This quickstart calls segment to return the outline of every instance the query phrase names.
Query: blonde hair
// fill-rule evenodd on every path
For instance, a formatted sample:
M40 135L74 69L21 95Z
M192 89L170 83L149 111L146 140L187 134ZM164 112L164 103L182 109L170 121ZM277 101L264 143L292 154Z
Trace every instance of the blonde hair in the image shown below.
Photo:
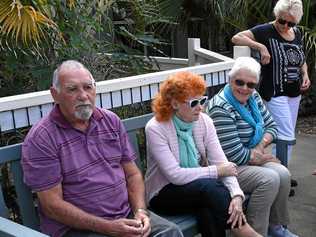
M203 95L206 89L206 84L202 77L196 74L189 72L180 72L169 76L166 81L163 82L160 88L159 92L155 98L152 103L152 109L155 113L155 116L158 121L167 121L173 116L174 110L171 104L172 98L180 102L185 102L186 99L192 96Z

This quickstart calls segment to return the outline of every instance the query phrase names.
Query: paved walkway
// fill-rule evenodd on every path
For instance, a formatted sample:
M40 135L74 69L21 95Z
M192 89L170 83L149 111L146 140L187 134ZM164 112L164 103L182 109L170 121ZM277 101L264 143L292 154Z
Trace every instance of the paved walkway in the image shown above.
M297 142L293 150L293 156L289 163L289 168L291 172L293 177L298 181L299 185L295 189L296 193L294 197L289 198L290 202L289 205L290 211L291 223L288 227L289 229L301 237L316 237L316 176L311 175L312 171L316 168L316 135L296 135ZM233 236L228 233L227 236L229 237ZM200 235L195 236L200 237Z
M289 168L291 172L293 177L298 181L299 185L295 188L296 194L295 196L290 198L290 207L291 223L288 228L301 237L316 237L316 176L311 175L312 171L316 168L316 135L297 135L297 143L293 150L293 156L289 163Z

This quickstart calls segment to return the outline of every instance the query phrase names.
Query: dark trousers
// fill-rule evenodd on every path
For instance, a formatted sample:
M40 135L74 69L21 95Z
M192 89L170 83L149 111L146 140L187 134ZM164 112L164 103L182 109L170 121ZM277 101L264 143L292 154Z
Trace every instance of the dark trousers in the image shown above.
M157 212L164 214L169 214L194 213L196 214L199 227L202 237L225 237L225 229L229 228L227 221L229 217L228 210L231 199L230 194L228 190L221 181L217 179L203 178L184 185L178 185L168 184L160 191L158 195L151 199L150 203L150 207Z
M151 232L149 236L150 237L183 237L183 235L179 227L175 224L159 216L152 212L150 212ZM86 230L71 229L62 236L64 237L111 237L108 235L102 234ZM126 218L134 218L134 216L131 212L130 215Z

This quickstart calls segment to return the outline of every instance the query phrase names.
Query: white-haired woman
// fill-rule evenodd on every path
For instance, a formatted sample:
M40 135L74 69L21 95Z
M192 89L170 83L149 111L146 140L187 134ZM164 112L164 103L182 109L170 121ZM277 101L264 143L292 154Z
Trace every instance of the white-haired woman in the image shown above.
M303 13L302 0L279 0L274 7L275 20L266 24L258 25L248 30L236 34L232 39L233 44L248 46L259 51L261 56L262 72L262 78L258 90L262 98L267 101L266 105L278 126L278 136L283 139L287 139L292 140L295 136L295 129L300 101L301 99L301 93L309 88L311 84L308 75L303 46L301 33L296 26L301 20ZM288 159L291 158L292 145L288 147ZM296 186L297 182L292 179L292 185ZM272 152L275 154L275 147Z
M276 237L296 237L285 226L289 224L288 201L288 195L290 188L290 174L287 168L280 164L278 159L265 149L276 137L277 133L276 125L272 117L266 108L260 96L255 89L259 79L260 73L260 64L250 57L241 57L237 58L229 74L230 82L219 93L212 98L206 110L209 115L213 120L221 145L228 160L238 165L238 174L237 178L241 188L246 193L251 194L246 213L247 219L249 223L256 231L266 237L269 229L269 236Z

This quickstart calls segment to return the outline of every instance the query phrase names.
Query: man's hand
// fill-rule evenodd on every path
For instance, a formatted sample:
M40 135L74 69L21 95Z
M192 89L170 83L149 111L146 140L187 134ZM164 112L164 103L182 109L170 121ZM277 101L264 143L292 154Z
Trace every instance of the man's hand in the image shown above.
M217 165L217 167L218 177L235 176L239 175L238 174L237 169L237 165L235 163L231 162L227 162Z
M264 45L260 45L259 51L261 56L261 63L264 65L268 64L270 61L271 56L270 55L266 46Z
M120 218L122 219L119 219L111 221L111 228L106 232L108 233L103 233L114 237L118 237L122 236L127 237L137 237L146 236L144 235L143 234L143 227L142 222L138 220L132 219Z
M142 212L137 212L135 215L135 220L139 221L141 223L142 227L142 236L145 237L149 236L150 232L151 232L150 219L148 215Z
M242 197L240 196L236 196L234 197L233 197L230 203L229 209L228 212L230 216L230 217L227 222L228 224L231 223L231 227L232 229L236 227L239 228L244 224L242 223L246 223L246 219L242 209Z

